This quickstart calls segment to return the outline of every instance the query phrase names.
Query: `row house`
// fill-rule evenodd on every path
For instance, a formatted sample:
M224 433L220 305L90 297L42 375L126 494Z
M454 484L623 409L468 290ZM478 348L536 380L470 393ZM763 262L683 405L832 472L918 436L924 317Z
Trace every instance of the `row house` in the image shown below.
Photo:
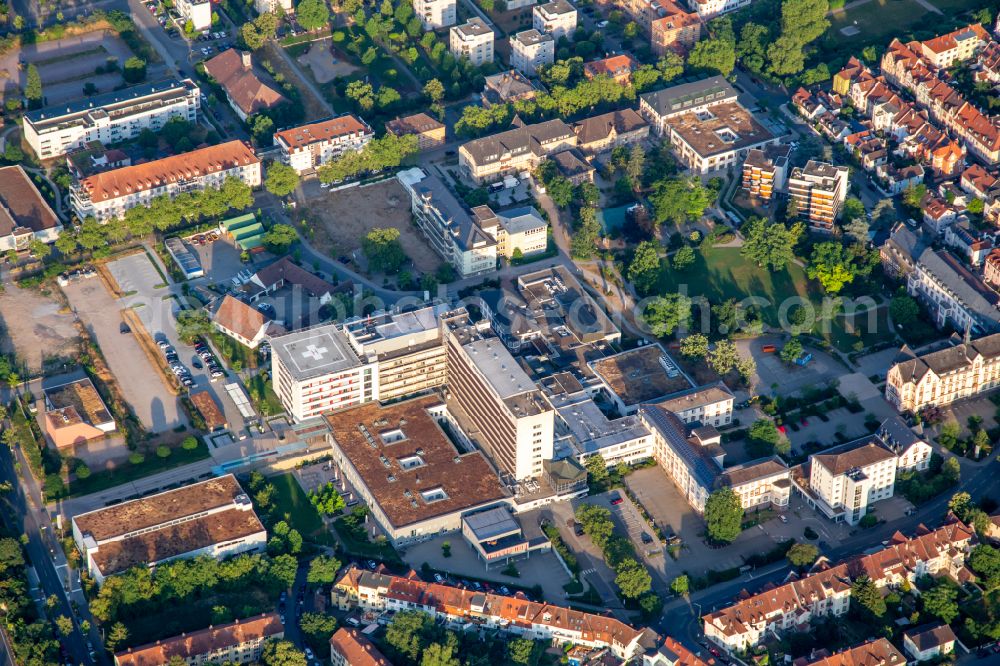
M992 41L989 34L980 24L976 23L937 37L919 43L921 56L937 69L946 69L958 63L964 62L973 58L979 50Z
M993 249L993 243L992 236L975 228L964 215L946 229L944 237L944 243L960 254L973 266L980 266Z
M959 180L960 187L969 194L981 199L993 199L1000 195L1000 177L995 173L978 164L972 164L963 171Z
M789 630L806 625L813 619L840 616L849 610L852 581L865 574L879 587L899 587L905 580L912 586L921 575L948 576L958 581L967 580L969 575L965 567L965 559L975 539L974 530L955 520L935 530L919 525L916 536L908 538L899 532L892 536L884 548L872 554L853 558L835 566L822 559L803 577L793 574L781 585L770 584L757 594L741 593L737 602L730 606L702 616L705 635L729 652L746 650L757 645L768 635L779 637Z
M974 73L974 78L977 82L982 81L986 81L995 84L1000 83L1000 44L994 41L990 41L978 53L976 59L976 70Z
M646 629L636 629L612 617L583 612L542 602L532 602L522 593L506 596L441 584L424 582L412 571L406 576L391 575L383 568L373 572L351 566L334 585L332 601L345 611L355 607L372 612L413 610L425 612L448 626L461 627L473 626L537 640L544 640L595 648L608 648L619 659L626 661L656 646L660 641L656 633Z
M843 101L840 95L836 93L829 93L823 90L813 92L801 87L792 95L792 103L802 116L809 120L813 120L825 113L839 114L843 106Z
M867 171L874 171L878 166L885 165L888 161L888 150L884 141L869 130L865 130L843 138L845 147L851 151L861 164L863 169Z

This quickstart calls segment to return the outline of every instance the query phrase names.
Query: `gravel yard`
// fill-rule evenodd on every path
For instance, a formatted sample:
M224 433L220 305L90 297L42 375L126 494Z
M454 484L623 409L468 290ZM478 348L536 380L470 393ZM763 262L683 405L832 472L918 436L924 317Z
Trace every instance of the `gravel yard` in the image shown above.
M0 336L0 351L7 353L14 352L20 360L26 363L31 372L41 370L43 359L55 357L73 357L77 354L79 341L72 313L63 311L63 306L58 300L35 289L23 289L9 282L0 292L0 320L6 333Z

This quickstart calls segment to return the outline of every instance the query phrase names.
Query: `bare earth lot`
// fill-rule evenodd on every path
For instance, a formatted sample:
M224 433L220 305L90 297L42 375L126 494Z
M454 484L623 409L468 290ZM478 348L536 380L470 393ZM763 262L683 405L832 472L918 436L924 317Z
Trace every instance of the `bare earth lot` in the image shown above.
M310 50L296 59L299 64L309 69L314 80L320 84L325 84L340 76L348 76L358 69L348 62L332 55L330 49L330 39L324 39L312 43Z
M25 362L32 373L41 369L43 358L56 356L69 357L76 355L79 340L72 313L59 313L62 306L57 299L44 296L39 291L20 288L10 282L0 293L0 319L7 334L0 337L0 351L6 353L15 352L18 358Z
M318 250L332 257L351 253L360 249L362 240L372 228L394 227L400 231L400 243L418 272L433 272L442 261L429 246L411 220L409 197L401 184L395 178L368 187L357 187L331 192L324 191L309 203L309 209L315 224L315 233L310 242Z

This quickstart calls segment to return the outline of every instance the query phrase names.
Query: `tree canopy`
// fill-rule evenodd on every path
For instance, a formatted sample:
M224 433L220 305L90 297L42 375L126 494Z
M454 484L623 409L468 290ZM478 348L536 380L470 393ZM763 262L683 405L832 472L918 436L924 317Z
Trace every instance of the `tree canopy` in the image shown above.
M708 535L714 542L730 543L738 537L742 529L743 508L739 497L731 488L720 488L712 493L706 501L704 515Z
M264 184L267 191L279 197L285 197L294 191L299 183L299 176L293 167L279 162L272 162L268 167L266 179Z
M362 242L362 249L369 263L369 267L375 272L382 272L390 274L398 272L407 259L406 255L399 240L400 236L399 230L393 227L387 228L376 228L369 231Z
M746 240L740 250L741 255L754 262L760 267L775 271L779 271L785 268L794 257L794 250L797 243L804 231L804 225L796 223L789 227L777 222L771 223L761 217L751 217L741 230Z

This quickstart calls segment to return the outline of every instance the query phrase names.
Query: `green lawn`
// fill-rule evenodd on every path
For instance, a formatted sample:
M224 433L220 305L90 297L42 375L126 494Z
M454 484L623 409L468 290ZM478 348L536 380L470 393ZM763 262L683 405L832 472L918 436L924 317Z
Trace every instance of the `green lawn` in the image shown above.
M912 39L925 39L931 36L944 33L961 23L957 14L979 7L979 3L972 0L932 0L933 4L943 12L943 16L930 12L914 0L872 0L866 3L847 10L834 12L830 18L831 25L821 42L825 60L833 50L840 55L853 53L870 44L884 49L895 36L904 41ZM846 36L840 30L847 26L855 26L861 31L856 35Z
M299 484L293 473L289 472L267 479L275 486L274 505L274 515L279 519L284 519L305 538L314 542L326 545L333 545L333 537L325 527L319 514Z
M188 451L178 446L172 447L170 457L160 459L153 450L145 452L145 460L137 465L127 461L113 470L93 471L87 479L75 479L69 485L66 497L81 496L101 491L151 475L208 458L209 452L205 443L200 440L198 448ZM55 496L48 499L57 499Z
M850 317L843 315L838 315L830 320L828 329L820 325L815 332L841 351L852 351L856 342L861 341L866 348L888 340L894 340L896 336L894 332L890 330L888 320L888 310L886 306L876 308L875 318L871 321L867 311Z

